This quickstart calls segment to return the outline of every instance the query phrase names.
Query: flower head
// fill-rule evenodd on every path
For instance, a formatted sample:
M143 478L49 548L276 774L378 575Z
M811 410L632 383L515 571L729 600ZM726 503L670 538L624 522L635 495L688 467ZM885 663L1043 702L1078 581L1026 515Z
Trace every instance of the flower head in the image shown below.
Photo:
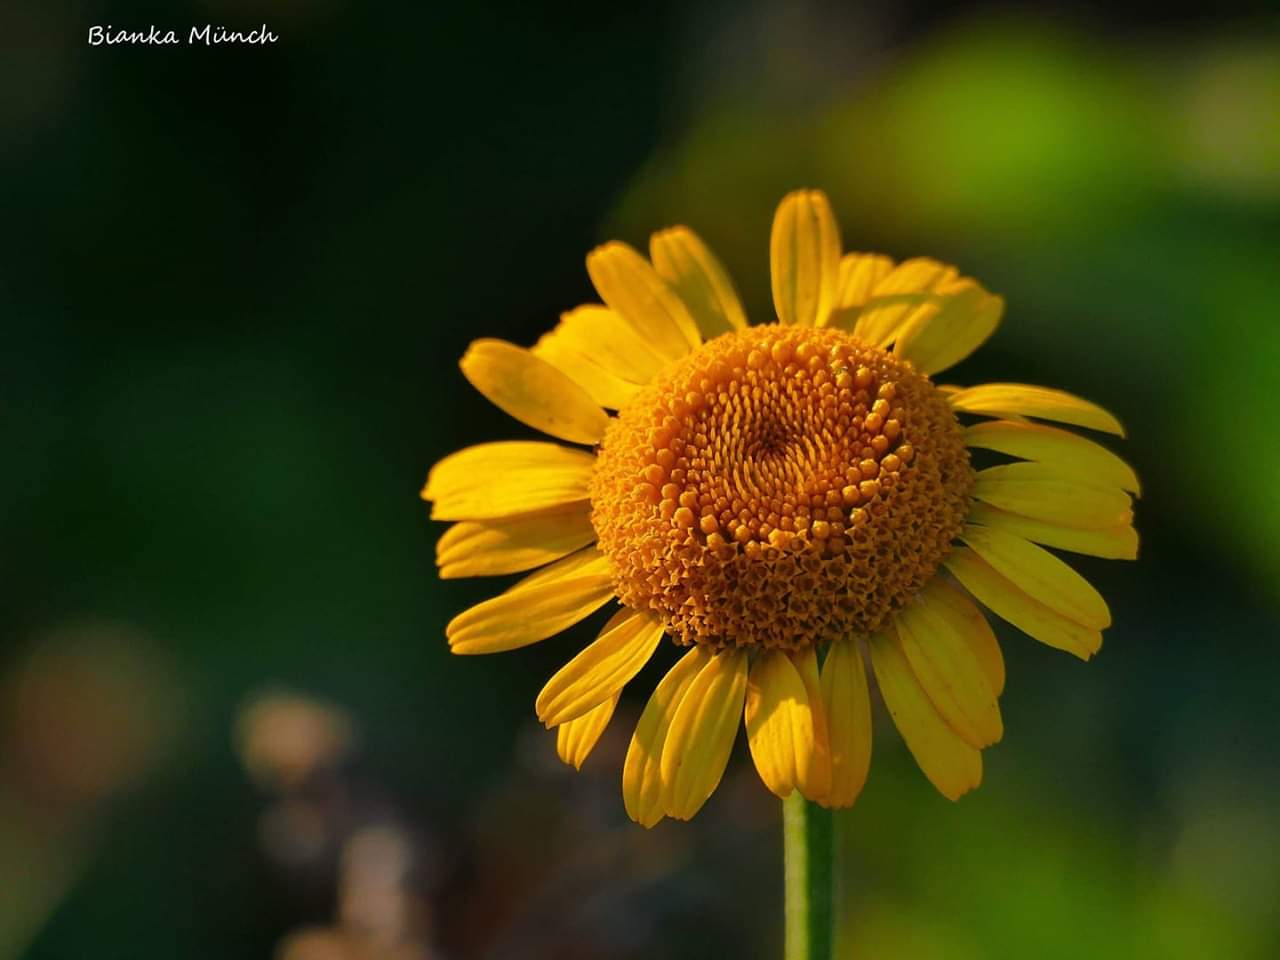
M605 433L590 489L599 548L611 559L619 598L631 609L652 611L678 643L798 651L853 635L871 635L928 582L963 526L973 479L962 429L942 395L907 363L836 328L767 325L726 334L670 366L624 408Z
M1139 489L1132 470L1103 446L1043 420L1120 434L1116 419L1094 404L1059 391L1019 384L945 387L930 378L976 350L998 325L1004 302L952 268L923 257L895 264L876 254L841 254L838 230L824 194L803 190L785 197L775 218L770 251L776 323L750 327L725 269L692 232L679 226L653 235L650 261L623 243L609 243L588 255L587 269L604 303L571 310L531 351L493 339L475 342L461 361L463 372L482 393L518 420L585 449L529 440L484 444L451 455L434 467L423 492L438 519L458 521L438 542L442 577L535 572L451 621L446 636L457 654L506 651L552 636L616 599L621 605L598 636L546 684L535 706L566 762L581 765L611 718L620 693L668 636L686 651L656 687L637 725L622 773L626 811L641 824L693 816L718 785L743 716L752 757L767 788L783 797L794 790L828 807L852 805L867 776L871 743L867 656L886 705L921 768L944 795L955 799L980 782L981 750L1000 739L1004 665L994 634L974 600L1038 640L1085 658L1098 650L1110 615L1099 593L1046 547L1113 558L1136 557L1130 495ZM976 471L969 458L975 447L1008 460Z

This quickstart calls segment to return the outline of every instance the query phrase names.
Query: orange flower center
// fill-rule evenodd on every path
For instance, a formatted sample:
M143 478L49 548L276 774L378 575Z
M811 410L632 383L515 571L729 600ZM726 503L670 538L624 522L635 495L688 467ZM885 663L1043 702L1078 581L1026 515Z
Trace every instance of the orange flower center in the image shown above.
M964 522L973 478L962 430L941 393L908 363L839 330L770 325L722 335L667 369L621 410L603 439L591 487L592 519L602 549L612 561L619 598L631 608L654 611L678 643L799 649L852 634L872 633L933 576Z

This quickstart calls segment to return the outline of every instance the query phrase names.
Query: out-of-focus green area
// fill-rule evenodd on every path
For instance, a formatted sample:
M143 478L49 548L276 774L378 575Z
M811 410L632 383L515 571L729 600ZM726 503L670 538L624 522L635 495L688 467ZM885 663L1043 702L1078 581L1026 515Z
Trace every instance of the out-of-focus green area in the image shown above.
M467 388L455 360L478 335L531 343L566 308L592 298L581 257L610 235L643 246L650 231L680 221L700 231L729 265L753 316L768 316L767 231L777 199L797 185L827 189L842 220L846 248L945 258L1007 298L1005 325L947 381L1018 380L1068 388L1115 410L1131 434L1116 446L1143 476L1139 563L1079 562L1111 601L1116 626L1088 666L1008 633L1004 742L987 753L984 787L952 806L919 775L881 709L871 781L844 818L848 950L872 958L1269 958L1280 955L1280 765L1274 645L1280 632L1280 391L1280 21L1262 5L1150 22L1099 6L938 11L921 4L652 6L271 4L209 1L6 8L0 118L3 496L0 500L0 958L162 957L411 958L777 957L781 943L778 813L740 749L722 788L693 823L643 831L626 822L619 793L620 758L651 678L644 673L581 776L565 772L531 713L535 693L591 628L501 658L448 658L443 623L494 585L435 580L432 525L416 494L430 462L465 443L528 435ZM265 22L282 40L267 48L86 46L87 27Z

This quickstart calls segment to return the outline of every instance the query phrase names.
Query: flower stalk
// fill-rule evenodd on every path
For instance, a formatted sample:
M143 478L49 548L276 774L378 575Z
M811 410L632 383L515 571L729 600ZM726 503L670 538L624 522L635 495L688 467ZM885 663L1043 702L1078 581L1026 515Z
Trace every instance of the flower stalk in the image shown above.
M832 812L807 800L796 790L783 803L785 911L785 960L831 960L834 934L835 862L835 842Z

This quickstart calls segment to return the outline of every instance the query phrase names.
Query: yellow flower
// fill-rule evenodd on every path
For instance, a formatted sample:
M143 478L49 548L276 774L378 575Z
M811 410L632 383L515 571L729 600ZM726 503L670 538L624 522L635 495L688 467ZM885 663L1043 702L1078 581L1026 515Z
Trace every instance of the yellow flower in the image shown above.
M1111 616L1099 592L1045 546L1107 558L1136 558L1130 494L1139 492L1134 471L1105 447L1042 420L1123 435L1116 418L1094 404L1058 390L1012 383L959 387L935 385L930 378L969 355L993 333L1004 303L954 268L923 257L896 264L883 255L842 252L837 225L823 193L799 190L782 200L770 243L775 323L750 327L726 270L692 231L680 226L653 235L649 260L624 243L609 243L588 254L587 270L604 303L575 308L530 351L498 340L476 340L461 361L462 372L479 391L519 421L576 446L530 441L487 443L454 453L433 467L423 493L437 519L457 522L438 541L441 577L507 574L540 568L504 592L456 616L446 630L451 649L460 655L507 651L550 637L616 599L622 604L596 638L547 682L535 705L565 761L580 766L609 722L621 692L668 635L686 651L655 688L634 732L622 773L628 815L645 826L695 814L720 782L742 715L754 764L769 790L839 808L853 804L867 776L871 747L871 713L865 653L893 719L924 773L946 797L956 799L981 781L981 750L1002 738L1003 655L974 599L1030 636L1085 659L1097 651ZM973 447L992 452L1004 461L977 471L969 463Z

